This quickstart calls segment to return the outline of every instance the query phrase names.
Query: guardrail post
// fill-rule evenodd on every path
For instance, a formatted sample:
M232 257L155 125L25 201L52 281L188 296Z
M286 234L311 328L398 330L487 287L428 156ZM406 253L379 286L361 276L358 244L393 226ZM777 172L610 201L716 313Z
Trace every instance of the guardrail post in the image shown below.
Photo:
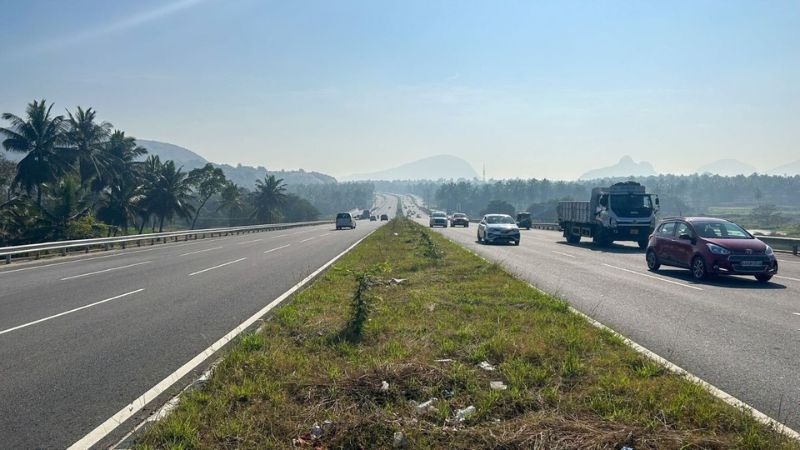
M793 253L796 257L797 256L799 251L800 245L797 245L797 244L793 246Z
M88 245L85 249L85 253L88 254L90 249Z
M6 264L10 264L11 262L11 255L9 254L5 256L5 258Z
M126 249L126 243L124 240L121 244L121 246L123 250Z
M67 250L68 249L64 248L62 249L61 250L61 256L66 256L67 252Z

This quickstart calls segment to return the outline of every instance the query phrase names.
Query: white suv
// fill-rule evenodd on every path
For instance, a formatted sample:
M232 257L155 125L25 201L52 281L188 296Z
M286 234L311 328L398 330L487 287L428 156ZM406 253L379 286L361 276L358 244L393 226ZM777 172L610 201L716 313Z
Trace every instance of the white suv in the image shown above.
M353 217L350 212L342 212L337 214L336 219L336 229L339 230L345 228L356 229L356 221Z

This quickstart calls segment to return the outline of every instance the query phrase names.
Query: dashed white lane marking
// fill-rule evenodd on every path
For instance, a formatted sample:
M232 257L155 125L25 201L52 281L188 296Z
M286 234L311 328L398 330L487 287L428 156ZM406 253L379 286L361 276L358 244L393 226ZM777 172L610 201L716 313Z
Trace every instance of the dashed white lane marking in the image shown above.
M134 400L71 446L68 449L81 449L90 448L116 429L121 424L136 414L151 402L181 379L214 354L220 349L276 306L316 277L336 261L355 247L372 233L372 231L330 260L287 291L260 310L196 356L187 362L139 397Z
M72 276L61 278L60 281L71 280L108 272L115 271L132 267L150 263L153 261L145 261L142 262L121 266L111 268L93 272Z
M272 237L272 239L283 237L285 237L290 235L292 234L283 234L279 235Z
M796 278L781 276L775 275L775 278L783 279L800 282L800 279Z
M311 240L315 238L312 235L312 237L298 241L301 243L303 243Z
M219 247L214 247L195 251L186 253L179 255L181 257L196 254L202 253L224 248L221 246L217 246Z
M248 258L244 257L233 261L231 261L215 266L195 272L188 274L188 276L192 276L200 274L229 265L242 261Z
M289 247L292 244L288 244L283 246L282 246L265 251L264 252L265 254L269 253L285 248Z
M603 263L604 266L612 268L641 276L672 284L691 289L698 290L702 291L704 289L694 286L693 286L678 282L639 272L638 272L620 267L607 264Z
M12 332L24 328L72 313L98 305L104 303L119 299L143 291L143 288L116 296L73 309L57 314L24 324L0 331L0 335Z
M236 243L236 245L243 245L258 242L263 241L263 238L258 238L260 239L256 239L242 242Z
M556 251L551 251L551 252L559 255L566 256L571 258L575 258L575 256L570 254L560 252Z
M319 237L323 237L332 234L329 232L327 233L325 233L321 235L319 235Z

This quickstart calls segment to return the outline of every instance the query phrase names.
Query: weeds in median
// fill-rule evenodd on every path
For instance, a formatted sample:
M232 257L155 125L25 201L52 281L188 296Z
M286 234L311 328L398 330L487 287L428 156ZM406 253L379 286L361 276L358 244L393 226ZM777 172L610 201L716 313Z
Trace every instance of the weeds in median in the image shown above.
M396 433L401 433L409 448L537 448L548 449L601 448L670 449L689 448L796 449L800 446L765 427L744 412L728 406L697 386L640 356L607 331L597 329L569 311L567 303L544 294L427 229L398 218L377 231L308 288L277 310L259 334L245 335L218 366L202 389L185 394L175 412L142 435L139 448L392 448ZM476 412L460 421L456 414L473 405ZM390 265L392 277L406 279L401 284L384 279ZM491 381L501 381L507 389L491 389ZM435 260L425 252L432 249L438 252Z

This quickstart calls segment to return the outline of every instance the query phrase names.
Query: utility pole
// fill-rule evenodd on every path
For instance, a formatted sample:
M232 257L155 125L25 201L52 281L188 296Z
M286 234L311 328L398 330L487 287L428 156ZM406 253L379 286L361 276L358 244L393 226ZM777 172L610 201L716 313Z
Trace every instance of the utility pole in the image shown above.
M482 173L483 183L487 182L486 181L486 177L485 162L483 164L483 168Z

